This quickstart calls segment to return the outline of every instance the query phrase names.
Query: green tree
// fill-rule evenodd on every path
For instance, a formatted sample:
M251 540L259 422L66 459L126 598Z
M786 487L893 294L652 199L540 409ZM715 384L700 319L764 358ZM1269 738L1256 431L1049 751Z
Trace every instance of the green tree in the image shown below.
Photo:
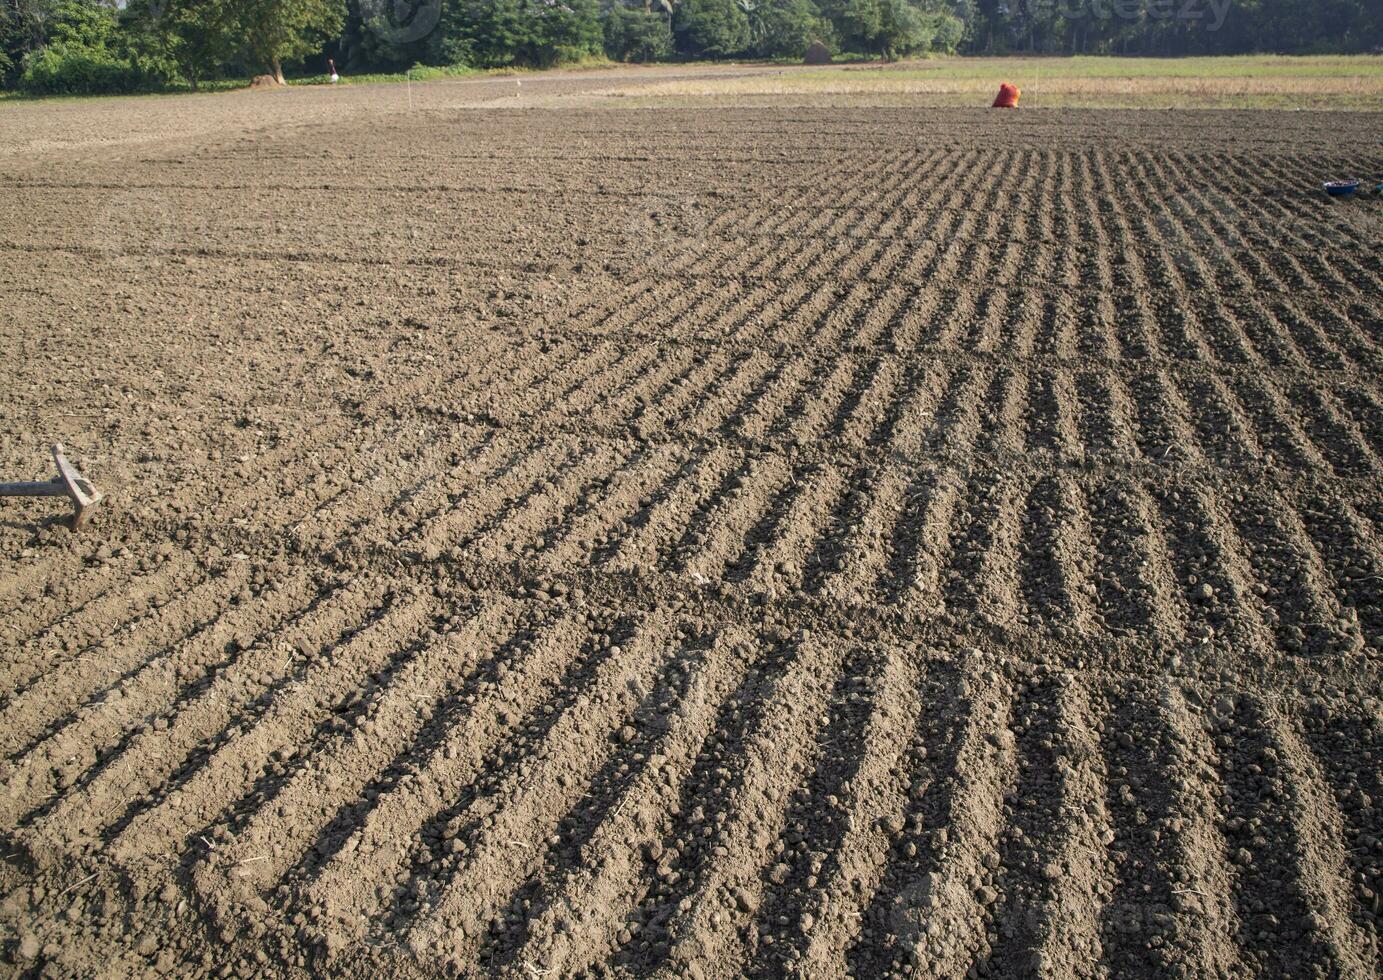
M603 33L596 0L532 0L542 26L541 51L529 52L530 64L542 67L578 60L599 54L603 46Z
M0 81L7 86L13 84L22 70L25 57L46 43L60 3L56 0L0 0Z
M919 13L905 0L832 0L827 9L845 47L850 50L892 58L913 48L914 36L921 29Z
M880 56L889 60L928 50L953 51L959 46L967 26L953 11L951 5L940 0L829 0L824 10L831 19L846 49Z
M478 67L504 67L514 65L546 67L594 54L601 50L603 38L595 0L450 0L443 12L442 20L433 42L433 58L443 63L472 65Z
M886 60L893 60L928 48L932 39L931 25L921 11L908 0L881 0L881 30L874 40L875 48Z
M801 58L814 41L826 42L832 39L831 25L822 17L813 0L761 0L748 11L753 51L762 57L777 58Z
M880 32L882 20L879 0L828 0L823 5L823 11L833 23L844 48L861 52L873 52L874 40Z
M500 67L514 64L531 31L523 18L524 0L448 0L437 32L433 35L431 61L444 64L464 64L479 67Z
M725 58L740 54L750 46L749 18L737 0L682 0L675 9L674 30L679 51L692 57Z
M930 15L932 39L931 50L954 55L964 41L966 26L961 17L945 12L939 12Z
M345 0L225 0L230 21L241 36L244 55L254 64L268 70L278 82L284 83L282 63L299 59L320 50L324 42L340 33L345 19Z
M228 0L131 0L123 26L126 33L139 40L141 46L174 61L180 76L195 90L203 81L216 76L240 53L240 28Z
M617 2L606 13L604 28L604 50L610 58L621 61L646 62L661 60L670 56L673 51L673 37L668 18L664 14L647 9L629 7Z
M60 0L47 11L44 43L24 55L19 83L25 90L38 94L92 94L108 92L132 92L164 87L174 80L176 72L170 61L162 57L156 46L140 43L147 40L136 32L122 28L113 8L83 0Z

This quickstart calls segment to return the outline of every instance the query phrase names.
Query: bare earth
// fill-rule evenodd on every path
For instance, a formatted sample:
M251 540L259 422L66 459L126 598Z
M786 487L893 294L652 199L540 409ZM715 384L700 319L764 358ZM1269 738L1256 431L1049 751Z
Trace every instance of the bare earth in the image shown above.
M46 444L59 440L110 499L79 536L64 529L57 501L0 503L0 952L10 972L52 975L426 975L1368 977L1383 969L1383 266L1378 198L1331 203L1317 189L1330 176L1383 176L1383 115L773 106L631 109L604 93L645 73L430 84L383 87L0 106L0 461L5 479L47 478Z

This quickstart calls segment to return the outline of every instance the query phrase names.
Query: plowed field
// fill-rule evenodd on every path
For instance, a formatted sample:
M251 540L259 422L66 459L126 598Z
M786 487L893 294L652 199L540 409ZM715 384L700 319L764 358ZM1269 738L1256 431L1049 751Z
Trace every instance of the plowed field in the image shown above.
M1383 116L1363 114L970 110L786 107L637 110L507 81L418 87L409 113L399 87L50 105L50 133L13 105L0 211L0 456L6 479L47 478L46 443L59 440L110 498L80 535L66 531L57 501L6 501L0 514L0 937L11 968L71 975L422 975L1370 977L1382 970L1383 809L1383 202L1326 200L1321 179L1383 171Z

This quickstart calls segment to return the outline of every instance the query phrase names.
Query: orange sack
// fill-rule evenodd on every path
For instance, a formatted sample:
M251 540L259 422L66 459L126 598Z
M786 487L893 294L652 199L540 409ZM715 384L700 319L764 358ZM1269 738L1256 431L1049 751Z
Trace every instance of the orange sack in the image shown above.
M1016 108L1020 97L1020 91L1018 87L1008 82L1003 82L1000 87L999 93L991 107L998 108Z

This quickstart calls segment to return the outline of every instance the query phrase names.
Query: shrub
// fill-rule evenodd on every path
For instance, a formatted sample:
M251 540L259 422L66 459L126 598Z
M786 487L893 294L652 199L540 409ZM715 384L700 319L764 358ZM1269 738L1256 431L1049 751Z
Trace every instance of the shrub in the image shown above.
M32 94L81 94L128 93L151 90L168 85L174 78L165 63L135 55L118 54L103 46L84 46L79 43L59 41L31 54L26 59L19 87Z
M122 32L112 9L76 0L66 0L53 6L53 18L47 43L25 55L18 84L21 89L32 94L95 94L145 91L166 86L177 77L176 67L170 59L153 47L144 47L145 38L135 32Z

